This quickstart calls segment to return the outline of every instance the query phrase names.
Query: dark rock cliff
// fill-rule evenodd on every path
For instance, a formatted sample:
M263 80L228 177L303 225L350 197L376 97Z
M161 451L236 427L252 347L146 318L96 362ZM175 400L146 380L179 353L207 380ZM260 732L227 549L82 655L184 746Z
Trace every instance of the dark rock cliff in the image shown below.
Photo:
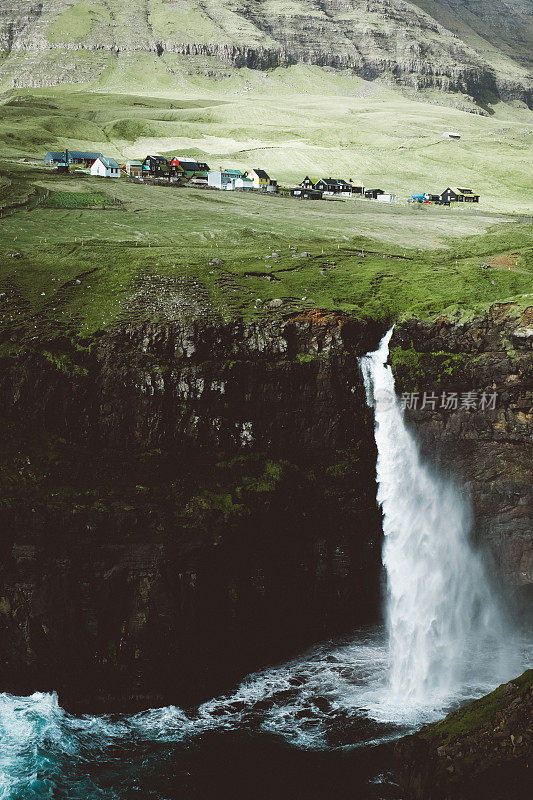
M56 689L66 705L78 709L125 709L172 702L183 705L223 691L247 672L291 655L314 641L345 632L379 615L381 571L381 518L376 506L373 418L367 407L356 358L377 346L384 327L332 313L316 313L256 322L123 323L88 341L74 337L24 339L3 358L0 391L4 452L0 513L0 684L9 692ZM390 353L399 392L434 393L436 397L458 393L458 409L419 408L407 414L431 460L452 472L473 497L475 534L488 546L502 575L513 584L527 585L532 575L531 475L531 312L500 304L470 322L460 323L444 316L430 322L411 319L396 326ZM497 394L495 409L460 408L462 394Z
M532 370L533 308L522 310L512 304L495 304L487 313L470 321L459 323L445 316L429 322L412 319L397 325L391 344L391 359L395 375L397 392L418 393L417 408L408 409L407 415L431 459L440 459L442 465L456 476L473 501L475 535L491 550L500 573L513 584L524 586L533 583L533 393ZM449 408L441 407L444 392ZM450 397L454 392L457 398L457 409ZM438 399L430 402L431 394ZM427 396L424 408L424 391Z
M376 325L353 322L339 315L318 314L255 324L125 324L90 341L33 342L3 364L2 401L7 454L2 487L0 559L0 685L9 692L56 689L65 705L79 709L125 709L172 702L184 705L223 690L247 672L287 656L317 640L346 631L373 618L379 610L381 524L375 498L373 426L357 366L357 356L375 347L383 331Z
M441 721L425 727L415 734L401 740L395 745L398 775L404 797L408 800L478 800L482 798L524 800L531 797L533 782L531 774L531 760L533 756L533 730L531 724L533 708L533 670L528 670L522 676L500 687L490 694L449 715Z

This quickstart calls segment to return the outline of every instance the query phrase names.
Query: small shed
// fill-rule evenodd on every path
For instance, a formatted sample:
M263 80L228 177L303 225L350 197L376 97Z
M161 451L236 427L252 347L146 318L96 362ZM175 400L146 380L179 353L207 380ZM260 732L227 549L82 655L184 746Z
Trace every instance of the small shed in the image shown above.
M385 194L384 190L378 189L366 189L364 195L365 199L371 199L375 200L381 195Z
M460 134L456 132L452 132L448 131L443 133L441 137L454 140L458 140L461 138L461 134Z
M396 202L396 195L390 193L386 193L384 192L379 194L378 194L376 198L375 199L379 202L385 202L392 203Z
M125 170L128 175L132 177L142 177L143 168L142 167L142 162L138 160L131 160L126 162Z
M310 188L296 187L290 190L291 197L297 197L295 198L304 199L319 200L323 199L323 192Z
M234 186L235 190L246 191L250 191L254 189L254 185L253 180L247 177L241 177L234 180Z
M102 157L97 158L91 167L91 175L95 176L111 178L120 178L120 168L117 162L112 158Z

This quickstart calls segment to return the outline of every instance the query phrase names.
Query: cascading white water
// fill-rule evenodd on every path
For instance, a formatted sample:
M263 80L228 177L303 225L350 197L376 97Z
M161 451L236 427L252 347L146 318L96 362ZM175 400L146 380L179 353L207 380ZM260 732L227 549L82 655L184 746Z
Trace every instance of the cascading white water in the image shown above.
M454 484L423 463L416 441L406 427L401 406L396 396L392 371L387 362L391 330L383 339L378 350L360 360L369 405L375 408L375 435L378 452L377 470L378 500L382 507L384 536L383 559L387 577L386 621L390 652L389 700L394 703L414 706L441 705L459 688L483 674L490 682L512 676L512 666L505 663L509 650L505 644L506 628L497 599L488 579L481 555L469 542L469 505Z

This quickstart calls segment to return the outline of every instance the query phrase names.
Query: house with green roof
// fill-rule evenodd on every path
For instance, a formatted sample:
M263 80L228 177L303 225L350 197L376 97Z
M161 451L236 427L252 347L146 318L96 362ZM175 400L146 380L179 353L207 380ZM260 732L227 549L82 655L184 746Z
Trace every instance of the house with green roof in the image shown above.
M95 176L111 178L120 178L120 168L117 162L112 158L100 156L95 161L91 167L91 175Z
M214 171L210 171L208 175L208 187L224 190L235 190L235 183L238 179L243 180L246 176L246 174L239 170L229 169Z

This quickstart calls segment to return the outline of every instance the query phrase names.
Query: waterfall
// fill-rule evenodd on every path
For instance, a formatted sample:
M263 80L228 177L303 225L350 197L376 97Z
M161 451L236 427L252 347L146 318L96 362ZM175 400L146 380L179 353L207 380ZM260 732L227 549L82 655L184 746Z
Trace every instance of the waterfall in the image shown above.
M483 676L490 683L512 677L512 666L504 662L512 647L506 647L505 636L506 627L496 594L489 580L481 554L470 543L470 511L468 502L454 483L423 462L416 440L406 427L401 406L396 396L392 371L386 362L392 330L383 339L378 350L360 360L369 405L375 408L375 436L378 452L377 469L378 499L383 511L383 562L387 576L386 621L390 662L387 692L390 702L414 706L445 704L459 688Z

